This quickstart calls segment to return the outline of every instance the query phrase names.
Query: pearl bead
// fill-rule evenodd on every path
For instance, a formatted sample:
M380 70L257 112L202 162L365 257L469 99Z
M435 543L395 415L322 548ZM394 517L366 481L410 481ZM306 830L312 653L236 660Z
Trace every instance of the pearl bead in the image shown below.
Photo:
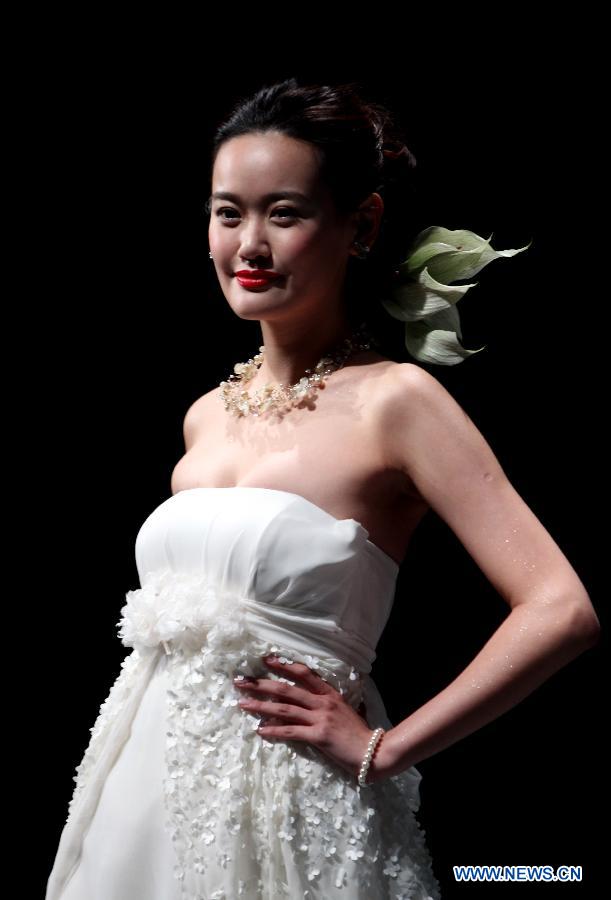
M358 781L359 785L365 786L367 773L378 741L384 732L384 728L378 727L373 732L368 743L368 747L366 752L359 772Z

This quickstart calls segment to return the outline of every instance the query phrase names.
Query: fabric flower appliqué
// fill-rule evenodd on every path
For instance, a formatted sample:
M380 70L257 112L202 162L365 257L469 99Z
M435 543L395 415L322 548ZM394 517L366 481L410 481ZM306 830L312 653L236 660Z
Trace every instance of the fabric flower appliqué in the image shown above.
M221 639L223 644L239 641L244 635L244 622L239 596L219 589L218 584L211 584L205 576L173 572L167 569L148 574L146 582L141 588L126 592L126 602L121 611L121 618L117 624L121 641L125 646L153 648L163 643L166 648L169 643L188 650L197 650L205 642L212 646Z

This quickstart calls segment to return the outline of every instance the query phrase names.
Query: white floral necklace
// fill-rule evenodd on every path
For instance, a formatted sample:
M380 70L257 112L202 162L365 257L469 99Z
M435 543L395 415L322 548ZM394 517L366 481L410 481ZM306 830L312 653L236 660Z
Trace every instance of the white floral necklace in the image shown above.
M240 417L250 414L257 416L272 409L279 410L287 410L307 399L313 399L318 389L324 385L324 381L335 371L341 369L349 357L358 350L368 350L375 342L366 329L365 323L361 323L337 348L324 355L312 370L306 368L304 377L294 384L287 387L280 383L276 386L269 383L255 392L252 398L242 386L254 377L264 359L265 345L259 348L260 352L245 363L235 363L234 373L229 376L229 380L220 382L221 396L227 411L234 416Z

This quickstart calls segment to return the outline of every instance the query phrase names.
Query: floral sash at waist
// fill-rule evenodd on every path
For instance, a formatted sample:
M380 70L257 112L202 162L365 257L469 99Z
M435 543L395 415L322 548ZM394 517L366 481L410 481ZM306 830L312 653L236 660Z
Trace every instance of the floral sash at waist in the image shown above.
M206 648L213 652L245 649L247 645L257 640L274 641L303 656L327 657L335 673L348 675L352 668L363 674L368 674L376 654L364 636L343 628L331 617L283 605L261 602L221 588L202 574L177 573L165 568L148 574L141 588L127 592L121 618L117 624L120 639L125 646L138 648L142 651L163 645L166 654L179 650L188 654Z

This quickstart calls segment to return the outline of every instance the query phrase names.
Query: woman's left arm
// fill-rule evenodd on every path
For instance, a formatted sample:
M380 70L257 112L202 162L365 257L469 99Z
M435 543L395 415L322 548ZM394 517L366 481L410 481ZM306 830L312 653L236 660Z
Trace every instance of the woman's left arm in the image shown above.
M508 616L466 668L447 687L384 735L370 769L371 780L391 776L442 750L490 722L521 701L549 677L598 641L600 624L583 583L549 533L512 486L485 439L461 407L435 378L418 366L408 363L396 366L391 387L379 408L380 422L389 464L405 472L426 502L446 522L511 609Z

